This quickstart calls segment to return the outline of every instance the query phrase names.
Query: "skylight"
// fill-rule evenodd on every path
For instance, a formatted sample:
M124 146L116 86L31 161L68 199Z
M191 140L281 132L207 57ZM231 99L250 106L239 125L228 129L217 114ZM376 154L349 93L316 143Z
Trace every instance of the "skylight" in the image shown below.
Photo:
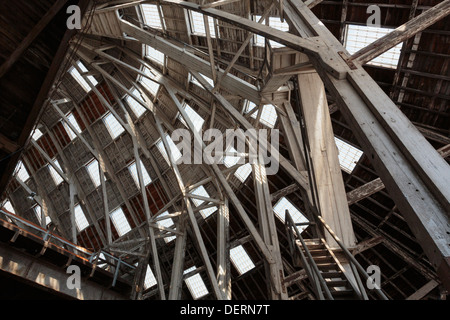
M240 157L231 155L225 155L227 156L223 157L223 162L226 167L231 167L238 163ZM235 148L231 146L230 146L227 151L228 152L230 153L237 152Z
M81 130L73 114L71 113L70 112L67 116L67 118L71 125L75 128L78 133L81 133ZM71 140L73 140L76 136L76 135L72 130L67 123L64 123L64 126Z
M199 273L196 274L186 279L185 282L191 294L194 299L198 299L208 294L208 291ZM194 265L193 267L189 268L184 271L184 274L186 274L197 269Z
M89 85L75 67L70 67L69 72L83 89L87 92L91 91L91 87ZM84 73L88 72L87 68L84 65L81 61L77 61L77 65L81 70ZM89 79L91 83L95 86L98 84L97 80L92 76L88 76L87 78Z
M76 226L79 232L80 232L89 226L89 224L83 211L80 205L77 205L74 209Z
M252 172L252 168L250 163L246 163L238 168L235 172L234 174L241 182L245 182L248 177L251 173Z
M132 97L128 95L127 95L126 99L125 97L126 102L133 112L138 118L146 111L146 108L145 108ZM132 91L133 95L137 96L135 97L140 97L140 93L139 92L135 87Z
M285 197L281 197L273 208L273 210L278 218L284 223L285 221L285 215L287 209L288 211L291 216L294 223L301 223L308 222L308 220L289 200ZM297 226L300 232L302 232L308 226Z
M236 170L234 174L241 182L245 182L245 181L252 171L251 163L247 163L242 165L237 169ZM229 168L237 164L240 158L241 157L233 156L224 156L223 161L224 165ZM231 146L228 150L228 152L236 152L236 149Z
M86 168L93 183L95 187L98 187L101 183L99 167L98 161L95 159L94 158L86 167Z
M140 188L140 186L138 174L137 169L136 162L134 162L128 166L129 170L138 188ZM149 175L145 167L142 162L141 160L140 163L144 185L146 186L152 182L152 180Z
M142 4L141 6L143 11L144 23L148 26L153 28L162 29L162 26L160 17L158 9L156 5L152 4Z
M121 207L117 208L117 209L110 213L111 221L112 219L115 228L119 235L120 236L124 235L125 234L131 230L131 227Z
M254 119L258 118L257 117L259 112L261 112L260 120L260 124L261 123L271 128L273 128L274 127L277 120L277 115L275 107L271 104L266 104L268 105L264 105L257 111L252 113L251 116ZM252 111L256 106L253 102L247 100L247 104L246 108L245 113L248 113Z
M157 281L149 265L147 265L147 267L144 282L144 288L145 290L157 284Z
M173 220L171 218L167 218L163 220L158 220L157 223L160 226L168 228L173 228L174 224ZM176 238L176 236L168 236L170 237L165 237L164 239L166 243L170 242ZM170 212L166 211L165 212L158 216L159 217L163 217L168 215L169 213Z
M186 103L183 106L186 113L189 118L193 124L196 131L199 132L201 129L205 120L191 107ZM183 124L187 127L188 127L183 117L180 112L178 117Z
M124 128L123 127L118 121L112 113L108 113L103 119L104 122L113 140L117 138L119 136L124 132Z
M200 77L201 75L213 88L214 86L214 81L210 78L200 73ZM191 74L190 75L190 81L195 84L201 87L203 87L197 79Z
M255 266L245 250L242 245L237 246L237 247L230 249L230 259L240 274L246 273L248 271L254 268Z
M335 137L335 141L339 152L339 160L341 169L348 173L352 172L363 153L362 151L345 142L339 138Z
M8 200L10 199L6 199L6 201L4 201L3 206L2 208L11 213L15 214L15 211L10 201Z
M38 128L36 128L33 133L32 135L32 139L36 141L41 137L42 137L43 134L42 133Z
M163 53L157 50L150 46L146 45L145 46L145 51L146 57L147 57L151 60L156 62L159 64L163 65L164 63L164 57L165 57Z
M54 168L53 166L49 164L48 167L50 171L50 173L54 181L57 186L61 183L63 182L63 178L60 175ZM61 167L57 159L53 159L53 162L57 168L58 168L62 171Z
M283 23L279 17L269 17L269 23L268 25L273 28L286 32L290 31L289 30L289 26L287 22L285 20ZM265 38L262 36L255 34L254 40L254 44L257 46L264 46L265 44ZM272 48L281 47L284 45L272 40L269 40L270 44ZM255 14L254 19L255 21L259 21L261 18L261 16ZM267 20L266 18L262 23L262 24L266 24Z
M206 190L203 186L200 186L190 192L192 194L204 197L210 197ZM212 214L217 210L216 206L208 208L201 210L200 211L200 212L205 219ZM200 199L192 198L192 200L197 207L206 201Z
M42 210L41 206L37 205L36 204L33 208L33 209L38 220L40 225L42 225ZM49 216L45 216L45 225L47 226L51 221L50 217Z
M389 28L380 28L371 26L347 24L346 27L346 35L344 45L350 54L354 54L361 49L367 46L371 43L389 33L395 29ZM390 68L397 68L398 62L402 46L402 42L396 45L396 46L367 63L370 64Z
M24 182L28 180L30 177L27 170L24 165L22 161L19 161L16 167L15 173L20 180Z
M170 136L166 134L166 139L168 143L171 154L175 162L181 158L182 154L173 141L170 137ZM169 158L166 152L164 144L162 140L160 140L157 144L157 146L163 156L167 162L168 163L170 163Z
M158 91L160 85L156 82L151 80L146 77L141 76L140 82L148 89L151 94L155 96ZM152 73L150 71L146 66L143 70L145 74L149 76L150 77L152 77Z
M194 34L201 35L205 36L206 34L205 24L204 21L203 14L193 11L191 11L191 23L192 31ZM214 24L214 20L212 17L208 16L208 22L210 34L211 38L215 38L216 36Z

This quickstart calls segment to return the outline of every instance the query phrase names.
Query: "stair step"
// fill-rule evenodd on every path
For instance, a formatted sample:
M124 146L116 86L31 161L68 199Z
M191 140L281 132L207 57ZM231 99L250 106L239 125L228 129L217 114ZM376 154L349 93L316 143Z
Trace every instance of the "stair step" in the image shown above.
M327 286L330 287L343 287L347 285L348 283L348 281L343 279L338 279L340 280L334 280L326 281Z
M334 263L334 261L332 257L330 256L313 256L313 258L316 263L316 264L323 263Z
M354 291L351 289L343 289L341 290L330 290L330 292L332 295L333 296L347 296L354 295Z
M328 250L326 249L311 249L309 250L312 255L329 255Z
M333 268L337 270L336 268L338 267L336 263L332 262L333 263L329 262L325 262L321 263L317 263L317 266L320 268Z
M343 275L341 271L331 271L327 272L321 272L323 278L341 278Z
M325 246L322 244L316 243L318 244L314 243L306 243L306 247L307 246L309 250L317 250L324 249L326 250ZM300 241L297 242L300 248L302 248L303 247Z

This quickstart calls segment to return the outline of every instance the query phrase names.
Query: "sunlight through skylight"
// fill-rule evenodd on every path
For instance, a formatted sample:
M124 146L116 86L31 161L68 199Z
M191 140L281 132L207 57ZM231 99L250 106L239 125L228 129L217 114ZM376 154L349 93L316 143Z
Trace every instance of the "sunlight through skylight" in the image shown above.
M136 162L133 162L133 163L129 165L129 170L138 188L140 188L140 184L137 169ZM152 180L149 175L148 172L142 162L141 160L140 164L142 175L143 181L145 186L146 186L152 182Z
M198 299L208 294L208 291L199 273L196 274L186 279L185 282L191 294L194 299ZM189 268L184 271L184 274L186 274L197 269L194 265L193 267Z
M335 136L335 140L339 153L339 160L341 169L348 173L352 172L363 153L362 151L356 148L342 140L336 137Z
M291 216L294 223L301 223L308 222L308 219L285 197L281 197L273 208L273 210L278 218L284 223L285 221L286 210L289 210L288 211ZM300 232L302 232L308 226L297 226Z
M121 207L117 208L117 209L110 213L110 216L115 228L119 235L120 236L124 235L125 234L131 230L131 227Z
M237 247L230 249L230 259L240 274L246 273L248 271L254 268L255 266L254 264L245 250L242 245L237 246Z
M192 194L200 196L209 198L210 197L204 186L200 186L190 192ZM215 212L217 209L216 205L213 207L208 208L201 210L200 211L200 212L205 219ZM192 198L192 200L197 207L204 203L206 201L200 199Z
M83 211L80 205L76 205L74 209L76 226L79 232L83 231L83 230L89 226L89 224Z
M390 28L380 28L371 26L347 24L346 29L346 35L344 43L345 48L352 54L367 46L376 40L390 33L394 29ZM402 46L402 43L399 44L367 63L369 64L391 68L397 68L398 62Z
M114 139L115 139L122 134L125 130L112 113L108 113L103 119L104 122L113 140Z

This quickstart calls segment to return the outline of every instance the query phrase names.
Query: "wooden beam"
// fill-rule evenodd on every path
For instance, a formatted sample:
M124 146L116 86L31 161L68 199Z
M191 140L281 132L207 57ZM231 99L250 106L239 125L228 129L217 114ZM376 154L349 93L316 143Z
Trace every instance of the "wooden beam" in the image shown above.
M436 151L366 72L357 61L354 65L356 69L347 66L347 78L341 80L331 77L314 62L315 57L310 57L329 92L335 99L341 112L351 127L360 144L376 170L399 209L433 265L439 273L442 279L450 279L450 249L443 239L448 238L450 224L448 214L450 207L450 190L447 186L450 179L449 166ZM342 45L300 0L287 0L285 12L289 21L299 21L295 26L300 29L302 24L310 33L318 35L335 50L345 52ZM341 58L342 63L347 63Z
M400 26L388 34L356 52L350 58L354 60L357 59L361 64L365 64L400 43L420 32L450 14L450 0L444 0L435 6L427 10L418 16L410 20L406 23Z
M292 184L288 186L273 193L272 194L271 196L272 202L276 202L277 200L294 192L299 190L300 189L298 185L296 184Z
M278 42L298 51L316 57L322 68L338 79L344 79L346 74L344 68L337 62L342 60L337 52L333 51L330 47L323 44L322 40L316 37L308 38L304 38L259 23L240 16L212 8L203 9L197 4L191 2L175 0L164 0L163 3L182 7L183 8L199 12L242 28L253 33L256 33L269 39Z
M28 48L44 29L52 20L55 16L67 2L67 0L63 0L59 1L56 1L52 6L45 14L41 19L32 29L11 54L3 63L0 67L0 78L2 78L6 73L22 55L24 51Z
M357 244L357 246L350 252L355 256L363 252L364 251L369 249L384 241L384 238L381 236L376 236L361 242Z
M383 183L380 178L371 181L363 185L358 187L351 191L347 193L347 197L348 205L350 205L355 203L370 196L371 195L379 191L384 189L385 187Z
M19 145L2 134L0 132L0 149L5 151L9 153L13 153L17 151L19 149Z
M187 51L183 48L167 41L164 39L156 35L142 29L124 20L120 20L122 30L142 42L160 51L169 57L177 61L186 66L189 70L194 70L203 74L208 77L212 78L213 76L211 69L211 65L206 61ZM227 90L240 96L245 97L256 103L259 103L260 98L256 87L241 79L229 73L222 81ZM218 77L222 75L224 71L218 68L217 73Z
M253 33L249 33L243 42L231 61L232 62L229 62L227 67L221 76L215 84L214 91L218 89L219 88L223 78L227 75L236 62L247 46L250 42L253 36ZM266 11L261 17L257 23L261 23L266 19L274 5L273 2Z
M224 203L219 206L219 210L217 216L217 278L219 287L225 300L231 300L231 269L230 264L229 221L229 212L228 199L225 198L223 202Z
M419 300L426 296L427 294L439 285L439 282L438 282L434 280L430 280L430 281L420 288L414 293L405 299L408 300Z
M194 234L194 236L199 247L201 257L205 265L210 282L213 288L214 293L217 299L223 299L222 294L219 288L215 274L213 270L211 262L207 251L196 219L193 211L191 202L187 197L183 197L186 208L188 215ZM185 186L181 175L178 169L178 167L173 158L166 136L162 127L162 124L159 119L155 116L154 118L158 132L160 136L169 159L172 170L175 174L180 191L184 194ZM189 121L188 117L184 118ZM182 106L180 110L184 110Z
M228 4L240 1L242 0L219 0L214 2L203 4L201 6L202 9L212 8Z

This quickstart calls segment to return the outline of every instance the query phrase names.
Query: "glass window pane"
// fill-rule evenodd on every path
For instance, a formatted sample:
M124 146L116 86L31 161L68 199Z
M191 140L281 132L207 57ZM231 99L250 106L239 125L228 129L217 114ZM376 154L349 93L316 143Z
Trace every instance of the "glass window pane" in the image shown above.
M70 67L69 72L82 88L87 92L91 91L91 87L89 85L80 73L75 67ZM88 71L87 69L81 61L78 61L77 64L83 73ZM97 80L92 76L88 76L89 81L95 86L98 84Z
M64 181L62 177L59 174L54 168L53 166L49 164L48 167L50 171L50 173L56 185L58 185ZM61 167L57 159L53 159L53 162L56 166L58 168L62 171Z
M98 161L94 159L94 160L89 163L86 168L92 180L92 181L96 188L97 187L101 184L100 174Z
M159 29L162 29L161 21L158 10L157 6L152 4L143 4L141 5L142 9L144 18L144 23L148 26Z
M208 294L208 291L199 273L196 274L186 279L185 282L190 292L194 299L198 299ZM197 270L195 266L192 267L184 271L184 275L194 270Z
M296 223L308 222L308 220L286 197L282 197L276 204L273 208L273 210L278 218L282 221L285 222L285 216L286 210L288 210L295 224ZM297 226L300 232L302 232L308 226Z
M124 132L124 128L123 127L118 121L112 113L108 113L103 119L104 122L112 138L114 139L116 138Z
M362 151L345 142L339 138L335 137L335 141L339 152L339 160L341 169L348 173L352 172L363 153Z
M233 264L236 268L240 274L242 274L254 268L255 266L245 250L242 245L237 246L237 247L230 249L230 258Z
M138 176L137 167L135 162L133 162L129 167L130 172L138 188L140 188L139 178ZM140 163L144 185L146 186L152 182L152 181L145 167L141 161Z
M192 194L205 197L209 197L209 195L206 190L203 186L200 186L190 192ZM218 208L215 206L201 210L200 211L200 212L205 219L212 214L217 210L217 209ZM192 198L191 198L194 203L197 207L206 201L198 199Z
M113 222L115 228L119 235L120 236L121 236L125 234L131 230L131 227L122 209L123 208L119 208L113 211L110 215L111 219Z
M89 224L83 211L80 205L78 205L74 208L75 216L75 220L78 231L80 232L89 226Z
M380 28L371 26L359 25L352 25L350 24L346 26L346 35L344 45L350 54L354 54L361 49L367 46L376 40L388 34L395 29L391 28ZM398 64L399 59L402 46L402 43L399 44L367 63L370 64L390 68L395 68Z
M24 182L28 180L30 177L27 170L24 165L22 161L19 161L16 167L15 173L20 180Z
M204 21L203 14L193 11L191 11L191 18L192 18L191 22L192 28L192 32L196 34L205 36L206 34L205 24ZM214 20L212 17L208 16L208 23L209 27L210 35L212 38L216 37L214 25Z

